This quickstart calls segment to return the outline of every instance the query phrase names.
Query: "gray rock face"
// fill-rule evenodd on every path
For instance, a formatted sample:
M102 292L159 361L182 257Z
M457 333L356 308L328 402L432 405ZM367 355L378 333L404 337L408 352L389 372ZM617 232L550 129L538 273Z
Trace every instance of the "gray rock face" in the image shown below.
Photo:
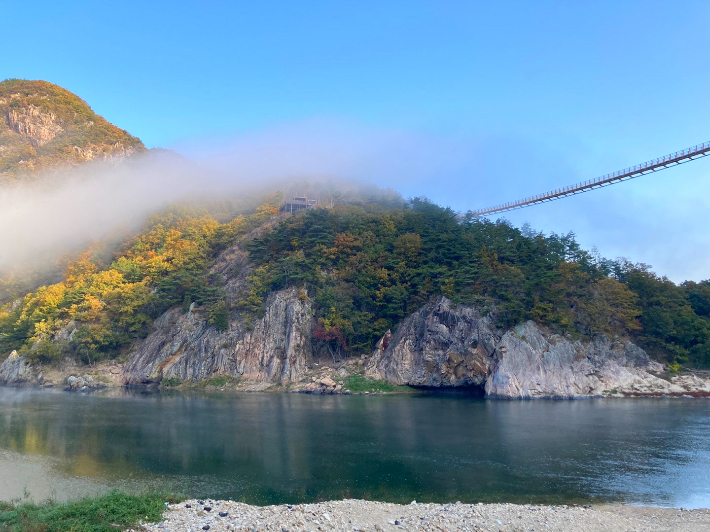
M482 316L475 308L454 305L444 297L404 319L394 335L383 337L368 364L366 376L401 385L440 387L483 386L487 397L518 398L558 397L564 398L618 394L678 394L708 391L710 384L698 378L664 380L653 374L664 370L662 365L651 360L643 350L627 340L617 341L602 338L591 342L574 341L552 333L530 321L508 331L497 331L490 316Z
M250 331L241 321L233 320L227 331L221 332L208 324L204 315L196 308L186 314L180 309L173 309L162 316L156 323L156 330L136 347L124 369L127 384L139 384L159 381L168 378L175 378L185 381L196 381L215 375L224 374L260 382L285 383L301 379L306 372L311 353L311 333L313 312L309 298L300 298L298 289L292 288L272 294L268 298L264 317L256 321Z
M64 389L67 391L94 391L98 389L105 388L104 384L100 382L96 382L90 375L86 375L78 377L71 375L66 380L67 387Z
M0 365L0 385L25 386L30 386L41 385L44 381L42 372L27 363L25 356L18 356L17 352L13 351Z
M486 396L516 398L598 396L609 390L628 391L664 389L669 383L650 373L662 371L664 366L650 360L646 353L631 342L600 339L593 342L572 341L558 335L546 333L533 322L529 321L505 333L496 348L496 363L485 385Z
M485 382L495 361L493 354L500 338L489 316L481 316L477 310L471 307L458 307L446 298L442 297L405 319L391 338L380 341L367 367L366 375L371 378L381 379L400 385L443 387L480 386Z

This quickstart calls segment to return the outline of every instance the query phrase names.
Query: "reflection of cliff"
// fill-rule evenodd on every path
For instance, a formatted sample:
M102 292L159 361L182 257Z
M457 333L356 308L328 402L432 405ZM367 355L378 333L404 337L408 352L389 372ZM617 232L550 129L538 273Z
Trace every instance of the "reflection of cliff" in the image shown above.
M571 401L546 401L541 409L535 402L486 402L486 409L497 430L499 461L522 478L537 477L542 487L552 487L572 481L588 490L593 486L596 496L620 501L644 503L655 500L657 504L684 504L681 492L692 493L708 482L688 482L691 477L698 477L697 454L687 452L687 444L696 449L709 449L706 442L707 431L695 433L697 441L691 443L685 439L694 423L688 419L697 408L683 400L621 400ZM669 489L669 483L679 484L680 471L687 477L674 490ZM704 461L710 460L710 452L705 451ZM585 497L585 491L578 490L579 497ZM540 465L545 465L541 479Z
M64 393L5 390L0 390L0 448L24 454L44 456L58 459L56 465L61 471L72 475L105 478L123 476L137 469L128 458L129 454L108 455L105 448L111 444L113 435L104 431L105 425L100 421L101 415L92 415L91 404L86 403L87 397L69 395Z

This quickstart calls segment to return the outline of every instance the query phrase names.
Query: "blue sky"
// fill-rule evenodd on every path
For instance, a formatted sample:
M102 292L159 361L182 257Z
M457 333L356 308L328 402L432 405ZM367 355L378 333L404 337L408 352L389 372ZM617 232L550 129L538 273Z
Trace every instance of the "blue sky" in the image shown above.
M606 1L590 2L361 1L357 2L96 2L65 0L59 2L7 0L2 7L5 46L0 50L0 78L47 79L76 93L109 120L139 137L148 145L189 150L195 144L244 138L319 120L356 130L358 139L410 138L391 153L409 163L382 165L391 173L373 171L372 180L398 189L406 195L424 195L459 210L495 204L589 178L710 139L709 2ZM710 278L710 237L705 228L709 208L710 158L676 169L574 198L505 215L516 225L528 222L544 231L575 231L584 246L597 245L603 254L651 263L657 271L676 280Z

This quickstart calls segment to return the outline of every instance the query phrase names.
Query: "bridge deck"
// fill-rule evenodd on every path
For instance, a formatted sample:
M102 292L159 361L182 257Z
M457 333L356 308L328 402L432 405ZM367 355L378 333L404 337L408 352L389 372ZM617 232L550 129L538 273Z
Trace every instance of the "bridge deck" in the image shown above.
M534 196L488 208L471 211L473 216L483 216L523 208L528 206L553 200L568 196L577 194L619 182L635 178L648 173L661 170L710 155L710 142L706 142L644 163L593 179Z

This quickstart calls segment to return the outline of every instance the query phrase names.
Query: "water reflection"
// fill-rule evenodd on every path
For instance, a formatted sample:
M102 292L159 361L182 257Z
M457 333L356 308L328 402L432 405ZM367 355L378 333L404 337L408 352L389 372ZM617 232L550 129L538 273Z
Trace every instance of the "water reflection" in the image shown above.
M602 500L667 505L708 506L710 502L710 418L705 400L488 401L462 396L375 397L345 396L312 396L289 394L192 395L176 393L148 394L121 392L89 396L59 392L0 389L0 452L29 467L45 471L49 485L62 485L60 496L111 486L170 485L189 494L237 499L255 503L294 502L345 497L359 497L395 501L479 501L564 502ZM14 472L15 480L2 473L0 497L22 495L24 473ZM77 489L65 487L73 481Z

